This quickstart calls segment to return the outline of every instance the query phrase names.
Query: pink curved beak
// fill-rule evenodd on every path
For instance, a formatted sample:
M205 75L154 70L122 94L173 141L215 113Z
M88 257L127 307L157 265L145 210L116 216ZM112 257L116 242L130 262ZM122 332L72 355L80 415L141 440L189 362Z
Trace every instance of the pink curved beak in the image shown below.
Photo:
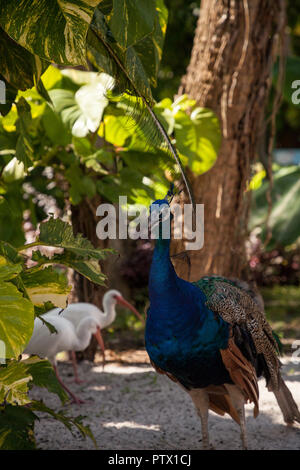
M131 310L142 323L145 324L145 321L141 314L128 302L121 296L116 296L117 303Z

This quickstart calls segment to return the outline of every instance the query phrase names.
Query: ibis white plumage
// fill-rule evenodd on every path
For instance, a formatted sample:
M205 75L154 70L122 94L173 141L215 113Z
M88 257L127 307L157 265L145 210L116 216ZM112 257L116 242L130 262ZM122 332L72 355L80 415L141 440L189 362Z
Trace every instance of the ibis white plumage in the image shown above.
M101 331L113 323L116 317L116 305L118 304L131 310L137 317L140 321L144 323L144 319L136 309L128 302L124 298L120 292L116 290L108 290L103 297L103 312L94 304L82 302L70 304L66 309L55 308L49 311L46 315L54 315L68 320L77 328L83 318L93 317L97 321ZM75 379L77 383L81 382L78 377L77 368L76 357L73 349L71 347ZM105 361L104 350L104 344L99 330L99 339L101 342L100 347Z
M42 316L44 320L54 326L56 333L51 333L47 325L41 319L36 318L34 324L34 330L31 339L23 353L34 354L42 358L47 357L53 365L57 378L61 385L69 394L72 398L74 402L78 404L82 402L63 382L58 373L56 360L56 356L59 352L69 350L76 351L80 351L86 348L90 342L93 334L102 348L102 338L100 332L100 327L99 322L91 316L86 316L81 319L76 326L66 318L49 313Z

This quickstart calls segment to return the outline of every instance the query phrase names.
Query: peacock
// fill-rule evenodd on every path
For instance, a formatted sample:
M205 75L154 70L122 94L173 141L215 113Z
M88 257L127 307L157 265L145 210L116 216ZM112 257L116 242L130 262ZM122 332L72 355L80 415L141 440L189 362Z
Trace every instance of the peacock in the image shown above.
M201 419L203 449L209 449L208 416L209 409L220 415L227 413L240 425L242 447L247 450L247 439L244 404L250 401L254 406L254 418L259 414L259 399L258 378L264 376L267 388L274 393L286 423L300 422L300 413L292 395L281 376L278 341L267 321L260 303L244 288L242 283L219 276L206 276L195 282L188 282L177 276L170 258L170 237L162 236L162 223L171 224L172 216L167 194L165 199L155 201L150 208L150 214L155 208L160 214L159 219L153 225L159 226L159 233L155 245L149 277L149 296L150 304L147 314L145 333L145 344L151 363L158 373L164 374L183 387L190 396Z

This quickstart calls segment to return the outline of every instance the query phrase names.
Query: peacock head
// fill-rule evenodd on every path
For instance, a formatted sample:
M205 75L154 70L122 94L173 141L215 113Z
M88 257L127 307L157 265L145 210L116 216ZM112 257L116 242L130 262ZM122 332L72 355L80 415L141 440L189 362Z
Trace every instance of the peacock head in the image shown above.
M170 240L171 236L171 222L173 218L170 208L170 203L172 199L170 201L170 190L164 199L159 199L152 203L150 207L149 216L148 229L149 227L149 237L153 239L161 239Z

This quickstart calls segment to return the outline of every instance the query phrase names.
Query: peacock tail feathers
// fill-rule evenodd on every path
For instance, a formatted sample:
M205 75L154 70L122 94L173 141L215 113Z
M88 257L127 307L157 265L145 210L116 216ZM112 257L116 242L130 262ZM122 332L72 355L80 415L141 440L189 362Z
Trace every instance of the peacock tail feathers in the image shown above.
M236 345L232 334L229 339L227 348L220 351L221 353L222 359L225 366L229 372L230 376L233 381L241 390L245 398L246 402L249 401L254 403L254 417L256 418L259 412L259 392L256 373L255 369L251 363L244 356Z
M272 390L278 389L279 371L281 365L278 356L279 350L271 328L267 321L264 313L257 304L246 291L235 286L233 281L220 277L205 277L194 283L197 286L203 291L207 298L206 304L208 308L220 315L220 317L231 325L237 325L244 326L249 333L254 343L257 354L262 354L268 368L269 376L267 379L268 387Z

